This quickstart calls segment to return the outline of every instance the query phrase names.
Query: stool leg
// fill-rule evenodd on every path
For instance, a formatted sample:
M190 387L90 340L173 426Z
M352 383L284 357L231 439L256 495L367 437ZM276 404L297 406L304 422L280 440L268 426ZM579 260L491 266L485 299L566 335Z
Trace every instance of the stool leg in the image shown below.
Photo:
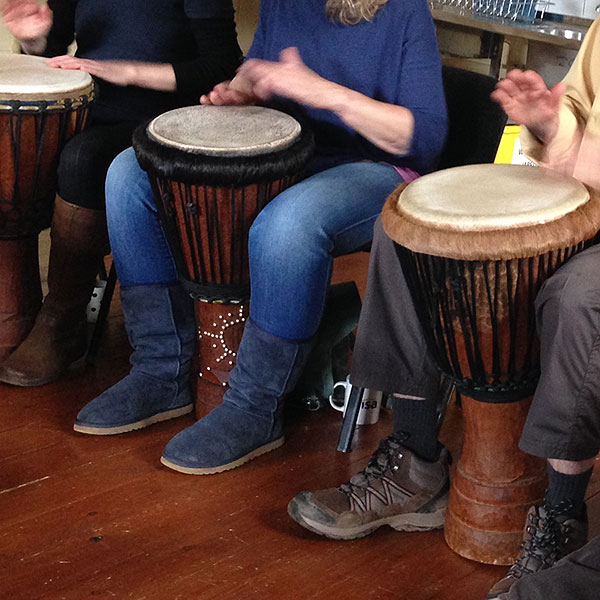
M337 450L341 452L352 452L352 441L360 409L361 399L363 395L364 388L352 386L351 392L349 397L337 446Z
M448 377L443 376L441 393L440 395L440 399L437 410L437 419L436 428L438 435L439 435L444 419L448 407L455 391L455 383Z
M95 364L101 338L106 321L108 317L111 302L116 284L117 276L115 267L113 262L106 280L106 285L98 313L97 319L93 329L86 356L86 363L90 365Z

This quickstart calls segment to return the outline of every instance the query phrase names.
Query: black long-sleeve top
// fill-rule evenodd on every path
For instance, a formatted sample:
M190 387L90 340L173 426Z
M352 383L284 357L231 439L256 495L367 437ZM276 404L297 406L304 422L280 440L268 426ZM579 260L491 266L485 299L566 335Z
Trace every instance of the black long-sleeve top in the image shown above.
M76 56L98 60L127 60L173 64L177 86L176 92L163 92L132 86L118 86L97 79L97 99L93 107L93 118L104 121L140 121L176 107L197 103L200 95L210 90L216 83L232 77L243 56L237 42L232 0L49 0L48 4L53 11L53 24L48 36L45 57L65 54L72 41L77 41Z

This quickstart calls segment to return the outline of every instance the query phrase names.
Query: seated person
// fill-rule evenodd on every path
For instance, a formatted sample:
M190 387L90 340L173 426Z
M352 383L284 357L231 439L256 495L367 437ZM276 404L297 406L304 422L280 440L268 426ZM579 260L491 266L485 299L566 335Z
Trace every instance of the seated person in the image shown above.
M324 308L334 256L351 252L372 239L373 225L388 194L402 182L433 170L444 143L447 124L440 59L432 20L426 0L307 0L301 3L290 0L262 0L258 29L248 58L233 81L223 83L201 100L206 104L242 104L263 101L292 113L314 130L317 152L302 180L273 199L261 212L250 230L251 310L222 404L192 426L179 433L165 448L162 460L168 466L186 473L205 474L229 470L284 443L281 397L293 388L306 360ZM121 284L122 306L134 351L131 374L84 407L77 416L75 430L98 435L128 431L192 410L190 378L195 329L191 301L180 285L154 205L149 181L131 149L119 155L110 168L107 180L108 217L111 245Z
M361 312L350 378L356 386L395 392L393 434L383 440L365 469L337 488L301 492L291 501L288 510L293 519L312 531L338 540L365 536L384 523L403 531L443 528L448 489L448 454L437 438L437 426L440 376L425 343L392 240L384 233L379 220L375 227L365 301ZM488 600L499 599L519 578L552 565L555 561L584 545L587 539L587 516L584 498L600 446L600 356L597 351L600 338L600 246L594 245L572 258L544 283L536 299L536 316L542 352L541 375L520 442L521 450L547 459L549 482L543 506L532 507L528 518L526 540L514 565L488 595ZM540 76L532 72L511 71L492 94L513 120L526 126L522 138L525 153L544 165L574 176L590 186L600 187L599 105L595 101L600 84L597 45L600 41L600 18L594 22L565 80L549 91Z
M51 67L86 71L95 78L97 99L92 103L87 128L69 140L60 154L48 277L49 291L31 332L0 366L0 381L19 386L39 386L59 378L71 363L82 357L87 348L86 307L91 297L98 269L107 250L104 184L108 167L115 156L130 145L133 130L142 121L175 107L196 103L199 97L224 78L232 76L241 61L231 0L188 0L176 3L166 3L159 0L132 0L124 3L114 0L55 0L39 5L33 0L0 0L0 7L5 24L19 42L23 52L51 57L47 62ZM76 56L66 56L67 47L77 41Z

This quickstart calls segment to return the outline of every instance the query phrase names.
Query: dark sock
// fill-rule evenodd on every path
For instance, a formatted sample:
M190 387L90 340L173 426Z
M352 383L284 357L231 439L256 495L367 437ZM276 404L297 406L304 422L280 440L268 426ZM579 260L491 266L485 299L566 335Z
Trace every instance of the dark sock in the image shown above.
M549 479L548 488L546 492L544 504L547 508L552 508L561 513L577 519L582 519L585 512L585 494L592 474L593 468L576 475L569 475L558 472L548 463L547 470Z
M393 410L394 432L406 438L401 443L422 458L429 461L434 461L438 459L441 447L442 447L437 438L437 400L423 399L413 399L392 397Z

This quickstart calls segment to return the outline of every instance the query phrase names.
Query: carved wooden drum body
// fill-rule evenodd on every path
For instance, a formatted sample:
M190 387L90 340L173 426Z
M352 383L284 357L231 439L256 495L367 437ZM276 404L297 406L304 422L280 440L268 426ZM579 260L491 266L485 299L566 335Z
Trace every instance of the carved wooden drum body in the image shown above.
M65 143L85 126L89 106L94 94L92 78L86 73L49 68L43 58L12 54L0 54L0 359L8 354L27 335L41 303L41 292L37 248L39 232L50 225L56 184L55 177L58 158Z
M397 190L388 198L383 213L384 229L397 244L397 250L425 335L442 372L453 380L457 389L465 395L462 403L465 431L462 453L454 472L445 530L446 540L459 554L486 563L511 564L518 553L527 509L542 497L545 486L544 462L518 450L518 442L540 372L539 351L535 322L534 300L543 282L570 257L592 243L600 227L600 201L579 182L542 168L507 165L471 165L433 173Z
M134 147L140 164L150 175L160 216L181 280L194 299L198 331L197 360L198 373L196 413L199 418L221 401L240 341L248 311L249 293L248 236L251 225L261 209L278 194L294 183L311 154L313 147L312 136L290 116L275 110L261 107L229 107L195 106L175 110L161 115L134 133Z

